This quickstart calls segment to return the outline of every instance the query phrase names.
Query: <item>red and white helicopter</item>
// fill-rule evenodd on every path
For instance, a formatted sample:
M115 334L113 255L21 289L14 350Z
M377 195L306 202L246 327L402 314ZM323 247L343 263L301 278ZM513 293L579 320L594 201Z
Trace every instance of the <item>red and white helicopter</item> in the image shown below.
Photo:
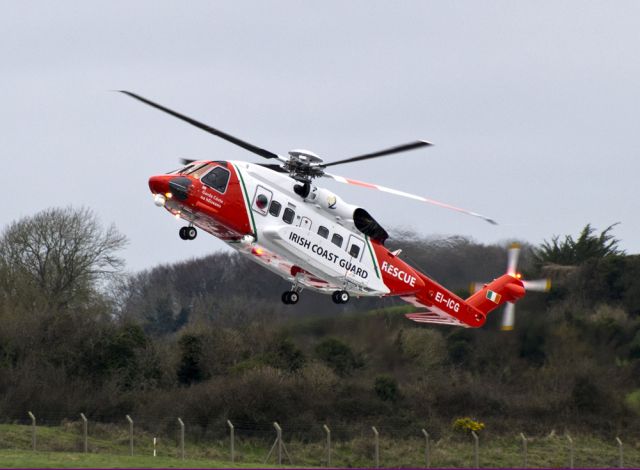
M292 288L281 295L284 304L296 304L303 288L329 294L337 305L347 303L351 296L396 296L427 311L406 315L413 321L479 328L485 323L488 313L508 302L515 302L526 294L523 282L513 270L484 285L467 299L462 299L399 258L400 250L391 253L384 245L388 234L365 209L347 203L334 193L315 184L316 179L329 178L339 182L377 190L450 209L496 223L483 215L426 198L381 186L345 178L325 171L328 167L398 153L432 145L425 141L417 141L380 151L327 163L309 150L291 150L287 158L251 144L130 92L121 90L125 94L273 162L267 165L238 161L183 160L185 167L172 172L150 177L149 185L156 204L188 223L178 231L183 240L193 240L197 235L197 227L226 242L230 247L291 282Z

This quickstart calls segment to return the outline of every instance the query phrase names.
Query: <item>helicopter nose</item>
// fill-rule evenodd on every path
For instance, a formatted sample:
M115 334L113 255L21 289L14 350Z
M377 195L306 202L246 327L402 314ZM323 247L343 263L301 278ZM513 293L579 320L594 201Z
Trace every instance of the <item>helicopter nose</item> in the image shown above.
M179 200L183 201L187 199L192 183L190 179L186 177L182 176L178 176L170 179L168 184L170 192Z
M186 200L189 194L192 184L191 180L188 178L183 176L163 175L156 176L152 176L149 180L149 186L152 193L166 195L170 193L169 197L174 197L179 200L183 201Z
M170 178L165 175L160 175L158 176L153 176L149 178L149 187L152 193L157 194L165 194L170 192L169 183Z

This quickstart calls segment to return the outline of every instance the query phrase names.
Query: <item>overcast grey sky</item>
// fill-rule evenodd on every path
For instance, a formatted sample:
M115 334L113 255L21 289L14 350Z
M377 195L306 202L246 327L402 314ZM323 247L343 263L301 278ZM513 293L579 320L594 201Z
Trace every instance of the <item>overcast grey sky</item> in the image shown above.
M148 176L176 168L178 157L259 161L257 157L109 89L131 90L282 155L292 148L309 148L330 161L418 139L433 141L434 147L392 157L336 167L335 173L400 189L468 208L498 219L500 226L416 202L328 181L325 185L349 201L367 208L386 228L411 228L423 234L460 234L488 243L517 237L537 244L555 234L576 234L588 221L600 229L621 221L614 233L628 252L640 252L638 161L640 143L640 2L624 1L316 1L151 1L0 1L0 133L4 198L0 227L50 206L85 205L93 208L104 223L114 222L131 240L125 255L130 271L201 255L224 248L224 244L205 234L186 244L177 237L178 222L153 205L147 184Z

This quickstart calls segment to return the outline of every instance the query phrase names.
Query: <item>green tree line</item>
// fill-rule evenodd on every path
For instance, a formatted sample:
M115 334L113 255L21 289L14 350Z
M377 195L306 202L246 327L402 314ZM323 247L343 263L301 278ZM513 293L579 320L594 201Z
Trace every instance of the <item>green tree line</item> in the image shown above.
M454 419L467 415L486 422L486 432L507 433L517 429L533 432L567 428L588 434L640 430L640 257L622 252L610 226L600 233L588 224L576 238L555 236L537 248L524 243L521 264L525 277L551 276L555 286L549 294L529 294L519 304L515 332L499 332L499 312L491 315L484 329L474 330L412 323L403 316L415 309L396 299L358 299L338 307L327 297L305 291L297 307L281 305L279 296L289 286L278 277L236 254L221 253L125 275L119 252L127 240L115 227L104 227L89 209L50 209L8 225L0 237L0 420L21 419L29 409L40 415L75 416L81 411L99 420L121 420L125 414L154 417L181 416L197 424L203 435L224 433L224 421L263 424L276 420L299 431L321 422L337 426L350 423L382 423L411 433L428 423L435 434L448 432ZM462 237L426 238L404 232L390 245L404 250L400 256L465 297L469 282L489 279L505 272L506 244L484 245Z

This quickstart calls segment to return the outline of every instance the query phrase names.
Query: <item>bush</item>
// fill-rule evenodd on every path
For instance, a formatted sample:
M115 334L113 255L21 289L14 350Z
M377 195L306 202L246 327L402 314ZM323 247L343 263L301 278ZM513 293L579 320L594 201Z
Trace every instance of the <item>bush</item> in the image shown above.
M353 352L350 347L341 341L335 338L328 338L317 345L315 349L316 354L320 360L330 367L339 375L344 377L350 375L356 369L362 367L363 363Z
M397 381L392 377L384 375L386 376L380 376L375 379L374 390L376 394L381 400L386 401L395 402L398 398L398 388Z
M455 419L452 425L453 429L460 432L467 433L475 432L478 433L485 428L485 424L472 418L468 417L463 417Z
M638 415L640 415L640 389L637 389L632 392L626 395L625 400L625 404L627 407Z

